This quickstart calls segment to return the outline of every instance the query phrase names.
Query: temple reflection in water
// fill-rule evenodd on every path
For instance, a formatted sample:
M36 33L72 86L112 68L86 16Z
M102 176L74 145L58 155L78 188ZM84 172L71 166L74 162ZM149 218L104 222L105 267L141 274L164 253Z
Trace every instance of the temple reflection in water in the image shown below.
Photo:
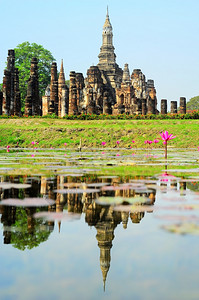
M156 192L155 189L145 190L137 190L128 186L129 178L124 181L120 178L110 178L84 177L71 177L59 176L50 178L46 177L33 177L19 176L7 177L5 176L1 178L1 182L18 183L26 183L32 186L28 188L7 188L2 186L1 190L1 200L10 199L18 199L44 197L54 200L54 204L47 207L28 207L8 206L0 205L1 221L3 228L4 244L13 244L13 246L21 250L30 249L37 246L41 243L47 240L50 234L54 229L56 221L58 224L59 231L61 231L61 220L52 220L48 221L41 218L35 218L34 214L39 211L44 211L60 213L68 210L68 213L85 214L85 222L90 226L94 226L97 232L96 237L100 251L100 266L102 273L104 285L105 287L106 278L110 267L112 242L114 238L114 231L118 224L122 224L125 230L129 221L136 223L140 223L145 214L144 210L140 212L118 211L114 210L114 206L100 204L95 201L99 196L110 197L120 197L125 199L124 204L128 204L128 198L132 198L138 196L144 196L150 199L150 205L154 205ZM95 191L88 193L86 187L93 184ZM110 186L114 189L97 189L100 184L103 188L103 184L106 186ZM78 192L68 193L64 193L72 188L76 188ZM78 193L79 186L83 186L85 192ZM122 188L116 188L122 184Z

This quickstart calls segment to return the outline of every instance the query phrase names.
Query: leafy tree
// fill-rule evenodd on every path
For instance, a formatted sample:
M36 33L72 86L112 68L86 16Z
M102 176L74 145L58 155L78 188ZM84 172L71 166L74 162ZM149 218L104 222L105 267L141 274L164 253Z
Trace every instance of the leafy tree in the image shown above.
M35 247L39 246L40 243L47 241L49 236L51 232L48 227L47 223L48 222L41 219L34 219L34 225L32 229L28 229L28 227L27 220L28 216L33 218L31 215L35 212L34 208L32 209L25 209L21 207L17 207L16 210L16 216L15 224L13 224L13 228L17 228L19 230L13 230L11 234L11 244L16 248L20 250L31 249ZM39 209L36 210L39 211Z
M0 91L2 91L3 84L1 82L0 85Z
M194 96L196 97L193 97L188 101L186 106L187 108L187 110L199 110L199 96Z
M43 46L35 43L30 44L29 42L25 42L21 44L20 44L14 49L15 51L15 65L19 70L19 83L21 95L22 103L22 109L24 108L26 93L27 95L27 85L30 74L30 70L31 62L32 58L35 57L38 59L38 66L39 86L39 90L40 96L44 95L45 90L50 81L51 67L52 62L55 61L55 60L51 52L43 48Z

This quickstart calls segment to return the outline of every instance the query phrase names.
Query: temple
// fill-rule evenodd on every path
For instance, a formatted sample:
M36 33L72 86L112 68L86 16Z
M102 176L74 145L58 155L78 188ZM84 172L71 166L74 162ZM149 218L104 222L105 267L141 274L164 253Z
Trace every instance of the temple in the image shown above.
M44 96L40 99L39 92L38 63L37 58L32 58L29 82L28 80L27 95L25 101L25 115L29 116L36 115L50 115L54 114L60 117L67 115L92 114L112 114L116 115L121 114L133 114L135 115L158 114L156 90L152 79L147 79L140 69L134 69L131 74L127 62L122 70L116 62L116 58L115 49L113 45L113 31L107 7L107 12L102 32L102 45L98 56L99 60L98 65L89 67L85 79L82 73L71 71L70 74L69 86L66 85L62 59L61 66L58 79L57 63L53 62L51 66L51 81L47 87ZM18 69L14 67L15 61L14 50L9 50L7 68L4 72L3 85L3 89L0 93L0 114L11 115L21 115L21 102L20 98ZM180 97L179 113L186 113L186 98ZM161 99L161 114L167 114L167 99ZM177 113L177 101L171 101L170 113Z

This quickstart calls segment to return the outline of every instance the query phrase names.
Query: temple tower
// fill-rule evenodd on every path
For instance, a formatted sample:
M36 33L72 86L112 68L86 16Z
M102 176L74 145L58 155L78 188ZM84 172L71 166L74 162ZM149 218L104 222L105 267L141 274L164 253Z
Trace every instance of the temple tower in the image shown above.
M127 62L124 66L123 75L122 79L122 83L126 85L130 85L131 81L129 68Z
M57 69L57 63L55 62L53 62L51 66L51 76L50 93L49 111L49 114L56 113L54 114L58 115L58 86Z
M34 115L40 115L40 103L39 92L38 73L38 62L37 58L33 57L31 62L30 75L28 82L27 93L27 95L25 101L25 115L31 116Z
M7 64L7 68L4 72L3 82L2 99L1 105L0 114L13 115L20 115L21 113L21 101L19 89L19 73L17 68L15 68L15 51L13 50L8 50Z
M115 91L114 89L119 86L120 86L122 79L123 70L117 65L116 60L116 56L114 52L115 49L113 45L113 36L112 25L111 25L108 11L108 7L107 9L107 13L105 22L103 27L102 38L102 45L100 49L99 60L98 66L101 72L102 72L104 84L110 84L113 89L112 93L115 95Z
M65 78L63 64L63 59L61 62L61 66L58 81L58 116L61 117L65 116L68 112L68 106L69 90L65 82Z

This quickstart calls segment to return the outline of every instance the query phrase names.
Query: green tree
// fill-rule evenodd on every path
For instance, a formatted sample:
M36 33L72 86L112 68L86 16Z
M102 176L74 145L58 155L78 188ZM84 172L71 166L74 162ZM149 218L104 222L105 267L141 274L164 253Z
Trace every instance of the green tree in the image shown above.
M199 110L199 96L194 96L196 97L193 97L188 101L186 106L187 108L187 110Z
M35 219L34 220L33 215L36 211L40 211L40 209L36 209L32 208L26 209L21 207L17 207L16 210L16 218L15 223L11 226L13 226L13 230L11 234L11 244L16 248L20 250L31 249L35 247L39 246L40 243L47 241L51 232L50 228L49 230L48 222L41 219ZM29 217L33 218L34 221L33 226L30 230L28 227L28 223L27 218Z
M27 85L30 74L30 70L31 62L32 58L35 57L38 59L38 64L39 86L39 90L40 96L44 95L45 90L50 81L51 65L54 60L55 62L55 59L49 50L44 49L42 45L39 45L35 43L30 44L29 42L25 42L21 44L20 44L14 49L15 51L15 65L19 70L19 83L21 95L22 105L22 110L24 109L25 99L27 92Z

